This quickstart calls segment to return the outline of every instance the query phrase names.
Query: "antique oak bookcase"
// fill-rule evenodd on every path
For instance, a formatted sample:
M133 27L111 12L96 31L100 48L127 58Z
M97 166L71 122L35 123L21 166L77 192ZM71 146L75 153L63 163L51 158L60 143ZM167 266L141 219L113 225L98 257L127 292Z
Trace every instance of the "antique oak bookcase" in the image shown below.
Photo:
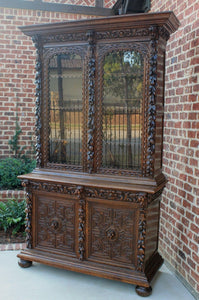
M180 24L172 12L127 15L59 23L28 26L20 28L26 35L31 36L37 50L36 67L36 132L37 168L30 174L20 176L27 191L27 210L26 238L27 248L18 254L20 267L29 267L33 261L88 274L135 284L138 295L146 296L152 293L150 283L163 261L158 252L159 213L160 197L167 180L161 171L162 163L164 93L165 54L166 42Z

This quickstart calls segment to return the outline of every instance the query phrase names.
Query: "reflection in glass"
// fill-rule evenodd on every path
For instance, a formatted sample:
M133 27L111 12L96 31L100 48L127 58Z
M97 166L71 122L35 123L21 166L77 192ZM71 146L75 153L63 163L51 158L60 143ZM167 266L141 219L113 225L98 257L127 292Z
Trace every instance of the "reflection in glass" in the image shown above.
M50 162L61 163L65 163L73 165L81 165L81 153L82 131L81 125L82 111L82 62L80 56L73 54L59 54L50 59L49 66L49 83L50 105L50 153L49 158Z
M116 52L112 52L105 56L103 68L104 73L103 110L103 161L102 163L103 167L108 167L120 169L139 169L141 162L141 140L142 120L141 115L143 92L143 75L144 77L143 58L139 52L133 51L118 51Z

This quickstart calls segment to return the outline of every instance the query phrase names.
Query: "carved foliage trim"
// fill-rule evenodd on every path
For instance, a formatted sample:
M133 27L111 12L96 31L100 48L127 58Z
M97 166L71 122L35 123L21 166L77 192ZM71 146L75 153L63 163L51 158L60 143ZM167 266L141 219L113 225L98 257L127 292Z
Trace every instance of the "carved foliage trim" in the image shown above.
M40 39L41 38L37 35L36 35L32 37L32 40L35 45L36 49L36 67L35 65L36 73L35 79L36 89L35 95L36 97L36 109L35 113L36 121L35 125L36 129L35 131L36 139L36 153L37 167L41 167L42 154L41 151L41 126L42 128L41 119L41 103L42 83L42 62L41 55L42 47Z
M88 172L91 173L93 172L94 164L94 146L95 120L95 69L96 71L95 63L96 65L95 56L94 33L92 31L87 33L87 36L89 44L89 61L88 66L89 64L88 83L88 90L89 96L88 103L89 101L88 112L88 121L87 125L88 129L87 150L87 162Z
M151 46L150 66L149 73L149 83L150 81L149 90L149 94L148 115L148 133L147 154L147 161L146 172L146 176L152 177L154 173L154 163L155 145L155 141L156 119L156 98L157 76L157 55L158 33L158 28L156 27L151 27L152 37L150 44Z

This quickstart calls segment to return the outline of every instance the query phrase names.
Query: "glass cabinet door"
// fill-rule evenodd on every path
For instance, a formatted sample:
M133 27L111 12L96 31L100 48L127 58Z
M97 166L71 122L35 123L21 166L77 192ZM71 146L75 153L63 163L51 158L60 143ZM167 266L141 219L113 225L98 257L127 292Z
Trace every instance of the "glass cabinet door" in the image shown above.
M143 97L144 65L142 55L136 51L114 51L105 55L103 63L103 84L102 123L102 168L127 169L140 169L141 165L141 149L142 127L142 111Z
M83 70L81 57L79 55L72 53L54 55L49 62L49 91L50 104L49 106L50 114L49 149L49 162L72 165L81 165L82 133L82 109L83 105L82 94L82 74Z

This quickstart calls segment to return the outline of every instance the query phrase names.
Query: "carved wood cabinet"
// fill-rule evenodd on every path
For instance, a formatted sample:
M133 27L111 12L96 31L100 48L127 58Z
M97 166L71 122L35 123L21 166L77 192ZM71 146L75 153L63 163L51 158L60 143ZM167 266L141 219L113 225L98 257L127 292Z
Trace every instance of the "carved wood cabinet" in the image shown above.
M29 267L33 261L88 274L118 280L137 285L136 290L139 295L145 296L151 293L150 283L163 261L158 252L159 210L159 202L166 180L161 170L162 161L164 92L165 53L166 43L170 36L180 25L172 12L118 16L69 22L29 26L20 29L32 38L37 50L36 73L36 126L37 168L30 174L20 176L27 191L27 217L26 232L27 248L18 255L20 267Z

